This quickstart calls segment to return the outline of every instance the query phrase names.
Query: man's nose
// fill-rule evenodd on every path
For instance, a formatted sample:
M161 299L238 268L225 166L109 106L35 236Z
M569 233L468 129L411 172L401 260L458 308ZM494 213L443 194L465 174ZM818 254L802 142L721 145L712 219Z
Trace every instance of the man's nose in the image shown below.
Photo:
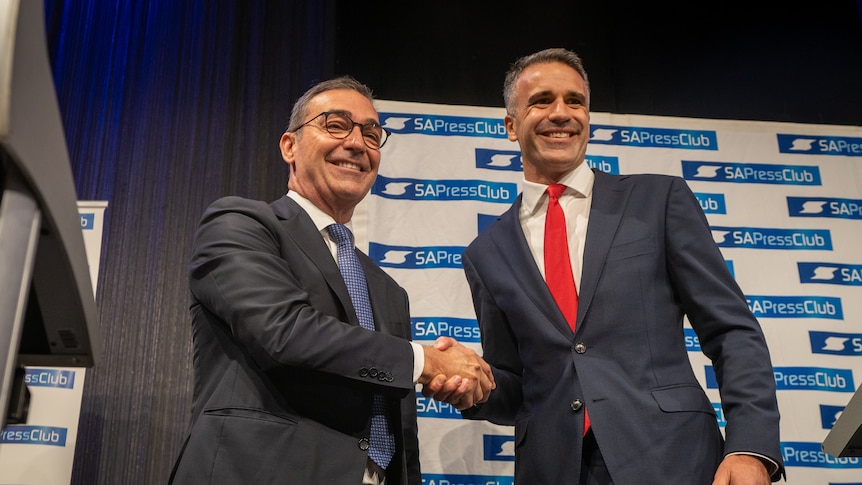
M364 151L366 147L360 125L354 125L345 139L346 148L354 150L360 150Z
M563 120L571 118L571 113L566 103L562 100L558 100L552 104L550 113L548 118L555 120Z

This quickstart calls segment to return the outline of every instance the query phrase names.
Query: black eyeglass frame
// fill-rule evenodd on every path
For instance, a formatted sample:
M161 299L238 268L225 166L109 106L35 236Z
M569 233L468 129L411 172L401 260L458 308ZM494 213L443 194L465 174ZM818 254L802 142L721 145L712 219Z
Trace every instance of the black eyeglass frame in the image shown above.
M314 121L322 116L324 117L324 122L323 126L317 126L325 131L331 136L336 139L346 139L353 131L356 126L360 126L360 132L362 135L363 142L368 149L378 150L383 147L388 140L392 133L387 129L383 127L376 122L364 123L358 123L341 111L324 111L313 117L291 131L296 132L303 127L308 126ZM346 130L343 136L339 136L331 132L327 120L329 116L333 114L343 118L351 123L350 128ZM381 136L382 140L378 146L370 146L366 138L364 130L365 126L370 127L378 126L381 130Z

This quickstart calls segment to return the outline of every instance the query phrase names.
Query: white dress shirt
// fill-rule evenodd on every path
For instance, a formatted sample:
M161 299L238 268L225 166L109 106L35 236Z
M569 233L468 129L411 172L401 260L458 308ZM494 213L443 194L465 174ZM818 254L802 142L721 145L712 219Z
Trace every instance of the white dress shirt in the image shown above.
M563 209L566 221L566 230L571 263L576 288L579 293L585 241L592 198L594 175L591 169L584 162L564 176L558 183L567 187L559 199L560 204ZM519 213L520 222L532 254L543 277L545 276L544 263L544 229L549 197L546 192L547 185L531 182L523 180L522 202Z
M291 190L285 195L293 200L303 208L312 220L327 245L334 260L337 265L337 243L330 236L326 228L330 225L336 223L334 219L301 195ZM424 368L424 350L422 346L411 341L410 344L413 349L414 360L413 369L413 382L415 386ZM352 225L349 220L345 225L352 233Z

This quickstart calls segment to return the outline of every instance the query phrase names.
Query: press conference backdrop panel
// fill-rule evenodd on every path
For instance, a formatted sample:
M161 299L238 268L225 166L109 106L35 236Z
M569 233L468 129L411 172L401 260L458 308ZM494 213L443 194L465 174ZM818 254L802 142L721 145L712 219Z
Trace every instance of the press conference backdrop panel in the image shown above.
M610 173L658 173L682 176L694 191L710 223L714 238L762 325L771 351L782 419L781 445L790 485L858 484L862 475L862 458L835 458L821 451L821 443L862 379L862 207L862 127L675 118L592 113L588 165ZM413 337L425 343L449 335L481 351L477 324L460 259L461 252L481 230L509 206L521 189L522 173L519 146L506 138L502 109L383 101L377 102L382 124L395 134L382 150L383 159L377 181L354 217L358 243L410 294ZM426 485L465 484L513 484L513 428L462 419L456 408L418 396L423 475ZM725 425L712 366L700 350L697 336L686 323L686 342L694 371L713 403L720 427Z
M87 369L82 367L42 367L28 366L25 370L25 383L30 393L30 406L27 422L23 424L8 425L0 431L0 485L68 485L71 480L83 392ZM79 201L77 205L93 293L96 294L103 239L104 215L108 203L104 201Z

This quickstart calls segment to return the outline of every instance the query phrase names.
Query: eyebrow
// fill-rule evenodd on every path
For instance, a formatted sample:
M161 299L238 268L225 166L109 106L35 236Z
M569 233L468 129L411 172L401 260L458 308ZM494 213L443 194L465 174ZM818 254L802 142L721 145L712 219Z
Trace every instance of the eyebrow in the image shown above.
M555 96L554 92L550 90L544 90L533 94L528 97L527 102L529 103L535 101L535 99L540 98L546 96ZM581 100L586 100L586 95L577 91L571 91L571 90L564 93L564 97L575 97Z
M346 117L356 122L352 114L349 110L335 109L331 110L328 110L328 112L338 114ZM374 118L368 118L360 123L364 125L373 124L380 126L379 120Z
M537 98L544 97L552 94L553 93L549 90L544 90L533 94L529 96L527 100L530 102L534 101Z

